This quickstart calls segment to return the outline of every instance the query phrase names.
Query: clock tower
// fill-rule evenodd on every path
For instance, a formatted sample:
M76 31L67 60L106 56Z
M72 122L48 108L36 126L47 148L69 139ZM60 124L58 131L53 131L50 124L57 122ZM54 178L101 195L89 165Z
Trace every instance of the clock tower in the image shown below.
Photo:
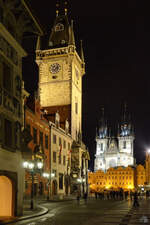
M70 131L73 139L77 140L82 129L82 78L85 72L85 66L82 47L81 48L80 54L77 53L76 48L74 36L73 25L73 20L70 25L67 13L67 9L65 7L64 12L57 10L56 13L56 18L48 39L47 47L42 48L41 43L40 36L37 41L36 56L36 62L39 68L39 85L38 83L40 100L41 107L49 112L54 112L59 111L60 116L63 120L68 119L70 124Z

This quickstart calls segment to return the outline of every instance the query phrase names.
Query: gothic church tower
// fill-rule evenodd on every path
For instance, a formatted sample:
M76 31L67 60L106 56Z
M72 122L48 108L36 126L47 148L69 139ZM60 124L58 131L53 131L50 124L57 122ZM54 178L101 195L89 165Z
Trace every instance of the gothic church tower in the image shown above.
M77 53L76 48L73 27L73 21L69 22L67 11L66 2L61 1L63 5L57 5L56 18L49 37L48 44L46 49L41 49L40 42L40 37L37 42L36 59L39 69L39 87L40 103L43 108L49 111L56 111L56 109L59 111L61 118L68 119L70 126L70 131L73 139L76 140L79 138L79 134L81 134L82 120L82 77L85 72L85 66L82 45L80 55Z
M122 116L122 119L119 127L118 128L118 144L120 155L120 157L118 163L120 165L128 166L129 165L134 165L134 158L133 153L134 153L133 149L134 143L134 137L133 124L132 126L130 115L127 110L127 106L128 105L124 104L124 108Z
M101 170L105 171L106 167L106 162L105 155L108 148L109 139L108 135L108 131L107 122L104 115L104 108L102 108L102 113L101 118L99 122L99 126L98 131L96 135L96 150L94 170L97 171L97 170Z

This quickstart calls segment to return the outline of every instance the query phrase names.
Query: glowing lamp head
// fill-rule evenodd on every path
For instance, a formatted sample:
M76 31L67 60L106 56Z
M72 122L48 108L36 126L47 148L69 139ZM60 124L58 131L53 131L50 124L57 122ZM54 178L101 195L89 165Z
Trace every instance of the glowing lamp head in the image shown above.
M28 164L30 164L26 161L24 162L23 163L23 168L28 168Z
M148 154L150 154L150 149L147 150Z
M42 162L38 162L37 165L38 169L42 169L43 167L43 163Z
M29 163L28 166L29 169L33 169L34 168L34 164L33 163Z
M78 177L77 182L81 183L82 182L80 178L79 179Z
M51 173L51 177L55 177L55 174L53 173Z
M47 173L43 173L43 177L48 178L49 178L49 174Z

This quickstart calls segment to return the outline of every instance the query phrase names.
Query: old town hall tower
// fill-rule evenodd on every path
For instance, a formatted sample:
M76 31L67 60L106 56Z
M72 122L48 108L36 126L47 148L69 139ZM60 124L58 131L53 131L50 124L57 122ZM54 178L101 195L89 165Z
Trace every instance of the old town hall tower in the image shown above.
M56 11L56 18L48 40L48 44L47 47L41 50L40 38L38 39L37 44L36 57L36 61L39 67L39 87L40 103L43 108L49 111L49 107L51 112L58 110L61 118L65 117L68 119L70 126L70 131L73 139L77 140L81 134L82 120L82 107L81 109L82 101L82 77L85 72L85 66L83 53L82 48L82 41L81 44L80 54L77 53L76 48L73 27L73 21L69 22L67 12L67 7L64 7L66 3L65 1L62 7L60 4Z

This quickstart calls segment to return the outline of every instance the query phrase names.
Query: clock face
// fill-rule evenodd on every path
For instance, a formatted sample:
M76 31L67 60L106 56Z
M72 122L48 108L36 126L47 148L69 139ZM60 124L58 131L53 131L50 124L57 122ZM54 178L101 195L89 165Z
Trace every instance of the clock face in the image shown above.
M54 74L58 73L59 72L61 67L60 66L58 63L55 63L51 65L50 68L50 72Z

